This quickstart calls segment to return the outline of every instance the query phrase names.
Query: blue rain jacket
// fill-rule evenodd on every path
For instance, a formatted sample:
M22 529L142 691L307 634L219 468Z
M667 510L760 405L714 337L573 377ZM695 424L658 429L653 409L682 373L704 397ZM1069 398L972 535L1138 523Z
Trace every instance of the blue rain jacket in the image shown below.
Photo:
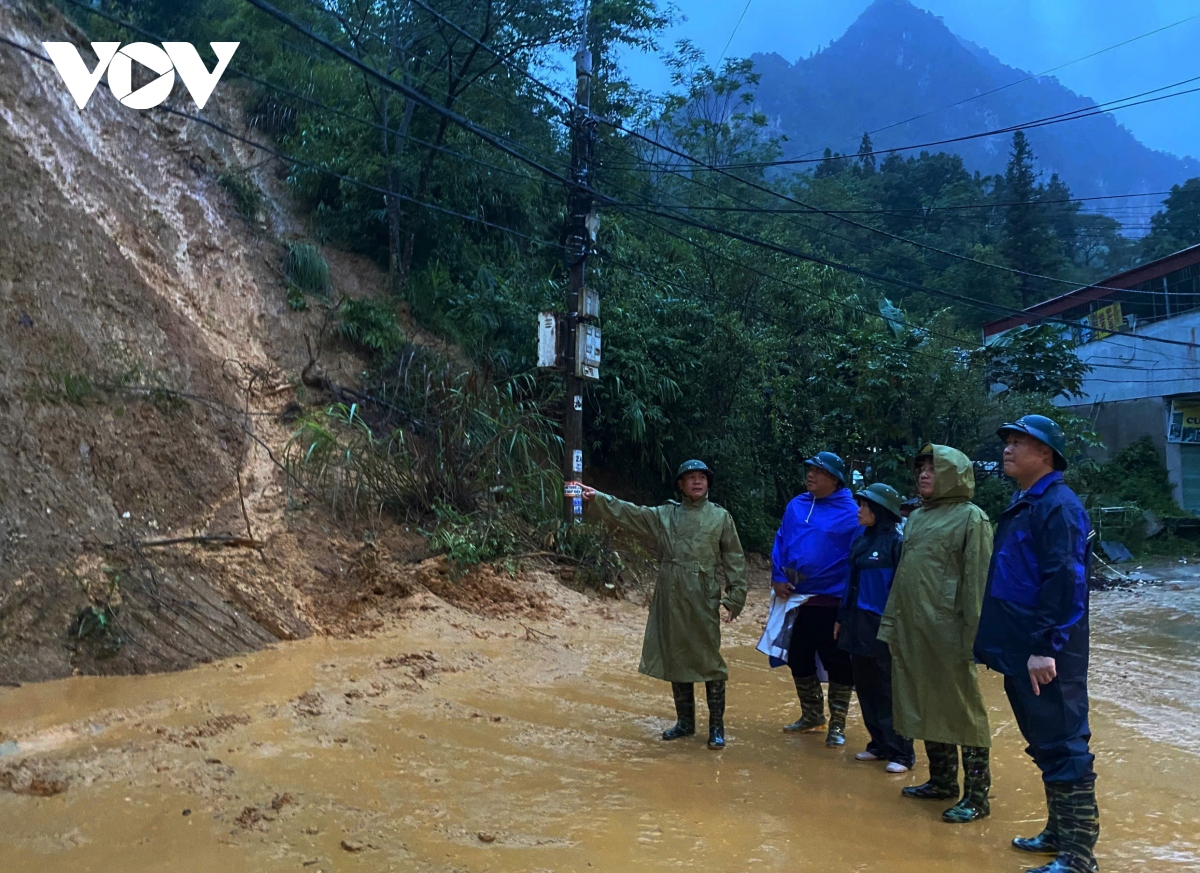
M849 489L841 488L824 498L815 500L809 492L801 493L788 504L776 537L772 557L772 583L793 583L798 594L842 596L847 583L850 545L860 527L857 520L857 505Z
M1026 677L1030 655L1055 657L1058 676L1064 680L1086 678L1088 655L1088 579L1090 521L1081 502L1064 481L1061 471L1045 475L1025 493L1016 497L999 519L974 651L976 660L1007 676Z
M850 551L848 585L837 617L841 627L838 637L839 647L851 654L886 659L889 655L887 644L877 640L881 617L885 609L901 554L903 538L895 524L882 523L865 529L853 540Z

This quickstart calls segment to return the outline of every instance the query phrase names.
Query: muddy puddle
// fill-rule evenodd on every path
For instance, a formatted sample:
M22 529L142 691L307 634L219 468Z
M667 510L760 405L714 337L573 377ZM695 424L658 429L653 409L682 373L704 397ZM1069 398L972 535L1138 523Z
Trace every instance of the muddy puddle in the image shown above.
M630 605L599 605L559 589L561 617L545 621L479 618L433 602L372 639L304 641L182 673L144 677L80 678L0 691L0 766L13 790L0 791L0 871L36 871L555 871L692 869L710 871L1019 871L1026 859L1006 847L1012 835L1036 833L1042 822L1042 791L994 676L984 676L995 736L993 815L979 824L950 827L938 819L943 804L903 800L898 790L915 779L852 759L866 740L854 706L845 750L827 750L818 736L785 736L779 726L797 715L789 676L769 669L752 647L764 604L756 601L729 638L728 750L709 753L701 739L660 743L670 707L667 687L635 674L643 611ZM1095 733L1104 821L1098 856L1106 871L1200 870L1200 717L1200 592L1110 592L1096 596Z

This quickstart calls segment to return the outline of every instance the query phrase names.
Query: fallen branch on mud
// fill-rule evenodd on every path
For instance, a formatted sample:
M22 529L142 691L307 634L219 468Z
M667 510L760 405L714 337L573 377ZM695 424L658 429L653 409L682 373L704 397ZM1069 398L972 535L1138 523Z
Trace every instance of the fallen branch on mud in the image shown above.
M555 635L533 629L523 623L520 624L526 631L525 640L531 642L540 642L551 639L558 639Z
M144 540L136 541L138 546L145 547L161 547L185 544L198 544L248 548L261 550L263 546L263 541L247 537L231 535L198 535L193 536L153 540Z

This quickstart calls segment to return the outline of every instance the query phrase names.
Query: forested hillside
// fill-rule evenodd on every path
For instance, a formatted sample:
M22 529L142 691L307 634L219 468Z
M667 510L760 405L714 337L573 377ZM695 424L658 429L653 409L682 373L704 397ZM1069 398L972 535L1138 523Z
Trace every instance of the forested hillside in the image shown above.
M703 454L722 471L720 497L734 508L753 543L765 543L779 506L799 487L801 458L818 447L833 446L866 467L895 476L914 442L932 437L976 450L994 418L1071 388L1072 380L1006 380L990 353L974 352L977 326L988 317L1130 265L1142 255L1110 219L1083 213L1063 179L1036 174L1040 131L991 142L1009 155L1004 175L984 177L945 153L828 162L794 180L768 179L762 171L715 172L704 167L734 157L743 164L781 154L765 119L753 111L758 77L748 62L734 60L716 72L685 47L674 55L677 91L663 99L640 94L611 62L616 47L652 44L664 19L649 0L597 3L588 30L597 65L593 86L601 229L589 280L603 297L604 367L587 404L588 464L599 471L620 471L626 485L657 494L679 457ZM569 117L561 95L526 73L578 39L576 8L568 2L330 4L327 11L301 0L280 4L281 17L233 0L208 0L191 8L139 0L104 5L102 9L155 35L244 41L232 73L253 137L277 144L290 190L310 216L313 239L370 255L388 268L392 284L377 306L406 305L420 322L467 352L498 391L553 421L560 403L558 378L532 369L536 311L561 307L565 267L559 242L565 217ZM1027 356L1008 354L999 366L1061 366L1039 346ZM118 23L65 6L94 33L129 34ZM1040 387L1037 398L990 394L988 380ZM372 378L387 383L394 347L379 343ZM450 500L456 513L477 511L474 500ZM377 438L401 422L381 413ZM548 430L533 442L553 447Z

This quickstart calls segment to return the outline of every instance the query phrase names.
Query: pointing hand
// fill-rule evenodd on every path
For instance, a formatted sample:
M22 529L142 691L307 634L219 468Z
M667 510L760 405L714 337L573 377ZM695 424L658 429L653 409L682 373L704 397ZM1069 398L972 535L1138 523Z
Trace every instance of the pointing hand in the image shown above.
M1040 696L1040 686L1047 685L1054 681L1056 677L1056 663L1054 657L1031 655L1027 662L1027 666L1035 696Z

